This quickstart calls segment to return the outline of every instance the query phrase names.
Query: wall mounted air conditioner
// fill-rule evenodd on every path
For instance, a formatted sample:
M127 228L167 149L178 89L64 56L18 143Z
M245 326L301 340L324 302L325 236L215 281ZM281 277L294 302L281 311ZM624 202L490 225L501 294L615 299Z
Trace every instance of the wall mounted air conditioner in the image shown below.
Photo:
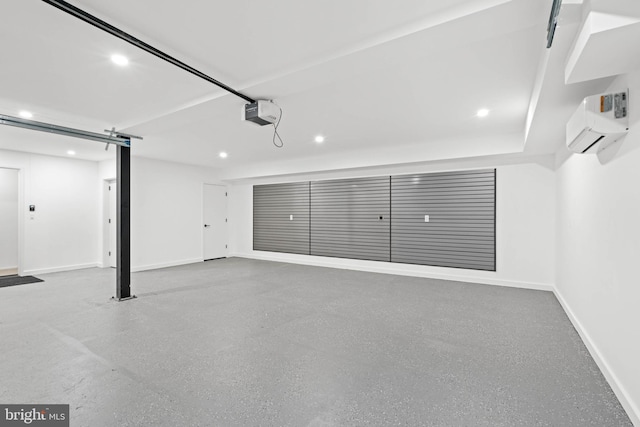
M626 134L628 130L628 92L620 92L586 97L566 125L566 139L568 150L577 153L597 153Z

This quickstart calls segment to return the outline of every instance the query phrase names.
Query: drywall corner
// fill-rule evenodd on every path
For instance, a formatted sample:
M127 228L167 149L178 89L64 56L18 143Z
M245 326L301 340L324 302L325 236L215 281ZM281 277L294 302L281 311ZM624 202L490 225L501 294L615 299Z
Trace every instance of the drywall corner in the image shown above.
M553 292L559 302L590 353L595 362L598 366L634 425L640 427L640 409L634 404L633 400L596 344L578 319L560 291L554 287Z

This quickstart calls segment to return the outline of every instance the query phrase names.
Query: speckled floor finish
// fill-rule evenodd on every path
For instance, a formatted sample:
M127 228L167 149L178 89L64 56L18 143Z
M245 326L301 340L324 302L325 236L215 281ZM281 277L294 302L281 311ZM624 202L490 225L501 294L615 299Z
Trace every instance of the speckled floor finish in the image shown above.
M138 299L120 303L108 300L114 294L115 270L97 269L42 275L43 283L0 289L0 403L70 403L72 426L508 426L628 426L632 425L552 293L233 258L133 274L132 288Z

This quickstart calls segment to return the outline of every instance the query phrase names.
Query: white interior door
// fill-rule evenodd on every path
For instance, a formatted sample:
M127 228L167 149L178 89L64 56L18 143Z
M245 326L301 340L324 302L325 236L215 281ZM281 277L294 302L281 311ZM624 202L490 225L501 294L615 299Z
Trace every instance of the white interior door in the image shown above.
M117 198L116 181L114 180L108 182L109 196L109 218L107 219L108 223L109 233L108 231L109 239L108 252L109 266L113 267L117 266L116 260L117 240Z
M204 209L203 216L204 221L203 234L204 247L203 252L204 260L227 257L227 206L226 187L219 185L214 185L204 184L203 209Z
M12 169L0 168L0 276L18 274L18 224L19 220L18 211L18 170Z

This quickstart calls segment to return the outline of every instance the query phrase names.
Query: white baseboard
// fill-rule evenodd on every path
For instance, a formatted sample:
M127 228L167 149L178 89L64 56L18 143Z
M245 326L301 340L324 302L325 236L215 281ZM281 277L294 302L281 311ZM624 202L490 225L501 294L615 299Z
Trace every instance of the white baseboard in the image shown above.
M553 289L554 293L574 327L582 339L589 352L625 410L634 426L640 427L640 410L633 401L613 370L591 338L589 334L584 328L558 289Z
M371 261L353 260L338 258L322 257L303 255L272 253L256 251L247 253L231 253L229 256L306 265L343 269L407 276L466 282L536 290L553 291L554 287L550 284L514 281L470 274L440 273L429 270L430 267L416 265ZM491 271L486 274L496 274ZM459 271L472 271L462 269Z
M91 263L87 264L83 264L40 269L25 270L23 274L33 275L50 273L68 271L90 268L108 268L109 266L102 263ZM196 258L192 259L188 259L163 263L144 265L131 267L131 272L136 272L156 269L183 265L201 262L203 262L203 258Z
M203 262L203 258L196 258L192 259L188 259L163 263L145 265L141 266L135 266L131 268L131 272L138 272L157 269L177 266L196 263Z
M32 275L44 274L51 273L68 271L84 269L90 268L94 268L98 267L98 263L89 263L85 264L81 264L64 266L48 268L38 269L24 270L23 274Z

